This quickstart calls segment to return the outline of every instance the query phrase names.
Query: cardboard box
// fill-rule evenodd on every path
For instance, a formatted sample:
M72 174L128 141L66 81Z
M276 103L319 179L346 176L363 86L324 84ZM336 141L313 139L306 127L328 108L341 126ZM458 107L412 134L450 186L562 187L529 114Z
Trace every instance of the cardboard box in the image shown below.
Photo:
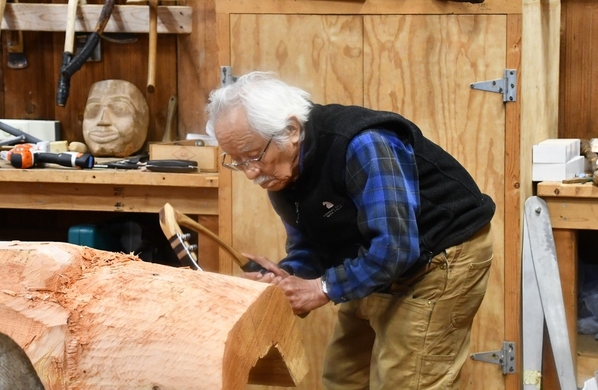
M585 160L584 156L576 156L566 163L561 163L557 164L551 163L547 164L541 163L533 163L532 170L532 181L536 182L543 181L561 181L561 180L574 178L577 174L584 173L585 164Z
M218 147L212 146L196 146L197 142L194 140L185 140L166 143L154 143L149 145L149 158L152 160L166 159L187 160L196 161L201 172L218 172Z
M562 164L567 163L576 156L580 156L580 139L547 139L533 146L533 163L551 163Z

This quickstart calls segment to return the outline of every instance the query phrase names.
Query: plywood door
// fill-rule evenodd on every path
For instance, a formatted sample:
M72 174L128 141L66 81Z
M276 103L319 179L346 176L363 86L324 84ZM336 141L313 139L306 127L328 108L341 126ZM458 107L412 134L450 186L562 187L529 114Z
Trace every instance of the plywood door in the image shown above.
M506 62L506 17L491 15L406 15L402 16L364 16L365 105L372 108L397 112L414 121L428 137L446 149L468 169L484 192L490 195L497 204L497 211L492 222L495 240L495 255L489 287L481 309L476 317L472 334L471 352L489 351L502 348L504 337L504 199L505 112L502 95L470 89L470 83L502 77ZM463 389L504 390L504 380L500 366L472 361L467 362L463 372Z
M235 74L240 75L253 70L275 71L285 80L312 93L314 102L354 104L399 112L418 123L427 135L455 155L472 173L485 191L495 199L498 209L494 222L496 258L488 293L476 321L472 341L472 351L492 350L502 347L504 328L503 230L504 226L504 155L505 113L500 95L469 90L471 82L501 77L505 64L505 17L488 15L359 16L292 15L230 15L231 63ZM271 209L264 191L250 182L241 174L234 174L232 186L233 245L242 251L265 255L276 261L284 256L284 231L278 218ZM334 322L335 307L329 305L310 314L303 322L302 330L312 369L299 389L321 389L320 378L323 352ZM465 389L480 388L501 390L505 388L500 367L484 363L468 362L463 373Z
M362 18L358 16L337 16L231 15L231 57L234 73L240 75L253 70L274 71L284 80L310 92L314 101L328 103L363 104L363 79ZM278 260L285 256L285 233L279 218L272 210L264 190L253 184L240 173L233 173L232 193L233 221L232 233L234 247L249 253L265 255L273 260ZM300 320L300 324L311 370L297 388L304 390L317 390L322 388L320 382L324 349L331 334L337 308L329 303ZM265 389L261 386L252 386L256 389Z

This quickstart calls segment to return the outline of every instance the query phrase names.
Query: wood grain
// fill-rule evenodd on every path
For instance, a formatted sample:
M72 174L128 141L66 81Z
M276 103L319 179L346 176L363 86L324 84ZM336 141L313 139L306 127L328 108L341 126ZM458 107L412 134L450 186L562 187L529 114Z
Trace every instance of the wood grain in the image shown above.
M67 10L67 4L36 4L6 4L5 17L0 26L4 30L37 31L54 31L58 32L65 31ZM147 6L135 5L115 5L114 9L104 31L105 32L116 32L149 33L149 10ZM189 34L191 30L191 8L180 6L159 6L158 11L157 30L158 34ZM92 32L101 12L102 5L88 4L79 6L75 23L75 31Z
M505 318L505 341L521 340L521 280L522 224L521 216L522 212L521 180L521 163L519 158L522 146L520 136L521 102L519 98L518 100L505 105L506 124L505 133L505 171L504 175L505 193L505 220L504 251L505 267L504 271L505 301ZM507 57L506 68L511 69L521 69L521 63L522 19L521 15L508 15L507 20ZM518 369L514 374L510 374L505 377L505 389L519 389L522 382L522 370ZM522 361L522 353L521 348L516 348L516 361ZM518 83L517 95L520 96L520 83Z
M450 1L431 1L409 0L398 1L394 0L378 0L348 1L341 4L337 1L315 0L296 0L292 1L282 0L248 0L228 1L216 1L217 13L230 14L307 14L314 15L318 14L329 15L373 15L380 14L401 15L444 14L502 14L521 13L521 1L486 0L483 4L473 4Z
M472 336L472 352L499 349L504 339L505 259L504 237L505 221L505 110L501 96L471 90L469 83L502 77L507 51L507 18L502 15L387 15L365 16L277 15L230 15L231 54L234 73L239 75L251 70L271 70L277 72L284 80L307 90L313 94L313 100L320 103L364 104L369 107L398 112L415 121L429 137L444 147L468 168L485 192L491 195L497 204L497 213L493 222L495 238L495 260L486 299L476 319ZM284 256L284 232L265 195L242 175L232 173L233 235L234 246L248 253L264 254L275 260ZM504 388L503 376L494 366L468 362L463 372L463 380L470 388L487 387L489 382L497 389ZM306 327L307 350L321 353L326 343L325 335L311 336L314 328ZM299 387L303 389L321 389L319 373L309 374ZM319 326L329 328L334 321L334 314L320 320ZM514 24L510 45L518 45L518 25ZM513 133L518 131L516 120L518 113L514 112L510 117ZM511 164L518 166L518 155L511 157ZM313 361L312 367L321 368L321 362Z
M505 108L501 95L470 90L469 83L502 77L506 55L506 18L502 16L476 15L433 15L427 16L365 16L365 77L366 105L373 108L397 112L416 123L425 135L445 149L467 168L483 191L491 196L497 205L497 211L492 221L494 240L494 258L486 297L475 319L471 339L470 353L500 349L504 338L504 274L505 270L504 241L505 206L504 202L505 132ZM492 382L499 389L503 374L491 366L470 360L465 363L461 378L466 388L481 388Z
M559 86L559 106L558 137L563 138L581 138L588 139L597 137L598 133L597 125L598 100L595 92L598 85L598 70L595 65L598 60L598 52L596 44L598 36L598 5L594 2L583 0L562 1L560 63Z
M141 261L135 256L95 250L74 245L57 243L12 243L0 242L0 267L4 276L0 284L0 331L9 335L26 350L46 388L77 389L100 387L142 387L172 389L188 388L207 389L244 389L247 382L291 386L302 379L308 368L295 316L282 291L274 286L225 275L164 266Z

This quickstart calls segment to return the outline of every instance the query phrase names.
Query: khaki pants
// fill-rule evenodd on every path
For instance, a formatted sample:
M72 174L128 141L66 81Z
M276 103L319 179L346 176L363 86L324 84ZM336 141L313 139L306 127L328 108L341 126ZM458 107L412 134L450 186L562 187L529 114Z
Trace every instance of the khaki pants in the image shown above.
M323 382L325 388L332 390L382 389L403 390L444 390L459 389L460 370L468 356L472 321L485 295L493 255L490 223L469 240L460 245L449 248L431 261L437 265L411 285L394 286L392 294L376 293L362 299L341 304L338 313L338 321L324 359Z

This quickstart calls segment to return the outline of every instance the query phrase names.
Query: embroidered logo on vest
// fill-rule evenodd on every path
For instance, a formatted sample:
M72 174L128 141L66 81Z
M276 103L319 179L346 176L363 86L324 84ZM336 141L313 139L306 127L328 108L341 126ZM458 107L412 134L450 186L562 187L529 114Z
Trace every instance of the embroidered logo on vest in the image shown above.
M326 201L325 201L321 204L329 211L326 211L323 215L323 217L328 218L338 211L343 207L343 203L335 205L333 203Z

